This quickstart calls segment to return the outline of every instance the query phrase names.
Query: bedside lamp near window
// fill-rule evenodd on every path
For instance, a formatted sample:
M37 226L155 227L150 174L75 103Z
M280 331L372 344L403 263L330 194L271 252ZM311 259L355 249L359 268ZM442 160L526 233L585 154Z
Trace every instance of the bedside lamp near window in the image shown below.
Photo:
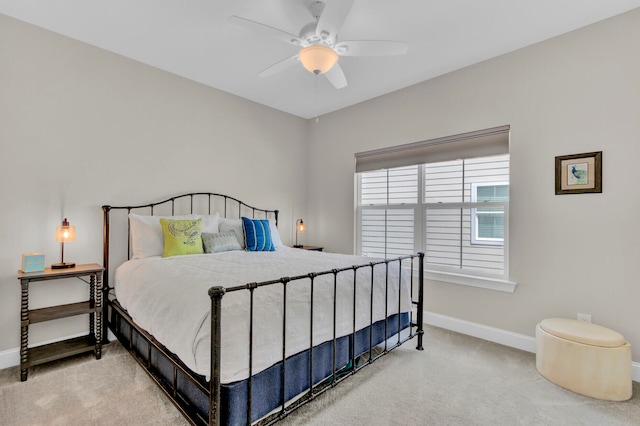
M61 262L50 265L52 269L63 269L76 267L74 262L64 262L64 246L65 242L70 242L75 241L76 237L75 230L75 226L70 226L68 220L65 218L62 223L62 225L56 227L56 241L61 243Z
M300 244L298 244L298 233L302 233L306 232L306 226L301 218L296 221L296 244L292 247L297 248L301 248L304 246Z

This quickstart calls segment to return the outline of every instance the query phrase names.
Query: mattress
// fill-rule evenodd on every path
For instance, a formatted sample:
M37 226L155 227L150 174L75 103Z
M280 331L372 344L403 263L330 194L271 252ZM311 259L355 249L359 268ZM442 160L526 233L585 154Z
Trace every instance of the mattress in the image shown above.
M136 323L152 335L194 372L209 378L210 362L210 314L211 304L207 291L212 286L234 287L248 283L304 275L309 273L366 264L374 259L280 247L275 252L254 252L234 251L221 253L168 257L151 257L127 261L115 271L115 296ZM282 360L283 325L286 319L286 357L292 356L307 349L334 338L334 274L315 277L313 296L313 339L311 339L310 279L291 281L286 286L286 316L284 320L283 285L279 283L254 289L253 375ZM370 275L371 267L358 268L355 322L357 331L396 313L411 311L411 300L409 272L403 271L400 285L398 263L390 263L388 271L384 264L375 266L373 284ZM245 379L249 376L249 291L227 292L222 301L222 326L221 383L229 383ZM353 298L354 281L352 270L338 274L336 289L336 337L350 335L354 329ZM373 290L373 313L370 308Z

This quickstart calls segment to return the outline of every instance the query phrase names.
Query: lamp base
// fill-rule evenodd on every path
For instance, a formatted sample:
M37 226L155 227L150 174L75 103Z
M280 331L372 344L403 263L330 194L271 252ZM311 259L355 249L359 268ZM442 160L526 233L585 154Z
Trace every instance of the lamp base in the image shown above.
M51 265L51 269L62 269L73 268L77 265L73 262L64 262L60 263L56 263Z
M296 244L291 247L295 248L303 248L303 245L300 245Z

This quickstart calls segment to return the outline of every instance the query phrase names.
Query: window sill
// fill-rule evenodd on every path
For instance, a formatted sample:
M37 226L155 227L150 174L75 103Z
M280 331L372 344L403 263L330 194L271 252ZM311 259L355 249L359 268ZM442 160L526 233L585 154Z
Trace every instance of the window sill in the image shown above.
M514 293L517 283L501 279L481 277L462 274L445 272L429 270L425 270L425 279L438 281L481 288L505 292Z

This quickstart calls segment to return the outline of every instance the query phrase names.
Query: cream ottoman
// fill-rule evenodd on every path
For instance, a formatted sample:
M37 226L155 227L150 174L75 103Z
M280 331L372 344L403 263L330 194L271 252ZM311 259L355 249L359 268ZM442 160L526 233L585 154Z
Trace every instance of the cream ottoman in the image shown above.
M583 395L603 400L622 401L630 399L632 395L631 366L631 351L629 343L625 341L622 335L610 329L598 325L565 318L550 318L542 320L536 327L536 367L540 374L553 383L564 388Z

